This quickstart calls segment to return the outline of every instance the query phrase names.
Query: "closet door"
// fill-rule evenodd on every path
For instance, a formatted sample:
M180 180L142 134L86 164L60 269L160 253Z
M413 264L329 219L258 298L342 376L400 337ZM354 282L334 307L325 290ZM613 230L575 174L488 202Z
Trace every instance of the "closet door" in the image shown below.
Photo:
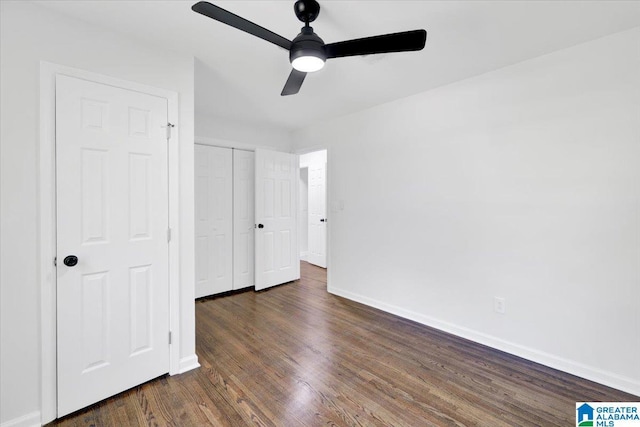
M233 166L232 149L195 145L195 181L196 239L196 298L233 290L233 270L232 265L233 243L233 208L232 204L233 190Z
M233 193L234 215L234 230L233 289L240 289L254 285L254 219L255 215L254 206L254 153L240 150L233 150L234 174L234 189Z

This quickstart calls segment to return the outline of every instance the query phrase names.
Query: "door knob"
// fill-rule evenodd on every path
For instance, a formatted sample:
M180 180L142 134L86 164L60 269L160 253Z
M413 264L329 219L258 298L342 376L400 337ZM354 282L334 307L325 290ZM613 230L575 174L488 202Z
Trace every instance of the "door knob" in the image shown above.
M264 229L264 225L262 224L258 224L258 228L262 229L263 227Z
M70 256L65 257L63 261L64 264L69 267L72 267L78 264L78 260L77 256L73 255L68 255Z
M319 220L322 222L325 222L326 220L324 218Z

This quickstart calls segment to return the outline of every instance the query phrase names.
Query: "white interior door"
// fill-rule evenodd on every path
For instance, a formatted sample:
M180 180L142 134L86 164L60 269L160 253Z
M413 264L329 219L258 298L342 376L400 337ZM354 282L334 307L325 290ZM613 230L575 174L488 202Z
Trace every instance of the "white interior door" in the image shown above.
M200 145L195 145L195 172L196 246L195 250L196 284L195 294L197 298L228 291L233 289L233 208L232 204L233 190L233 165L231 149Z
M298 279L300 275L299 254L297 232L297 184L299 177L298 155L258 149L255 153L255 193L256 197L255 260L255 289L259 290Z
M254 285L254 252L255 196L254 191L255 179L254 152L233 149L233 166L233 202L234 206L233 223L234 230L233 241L234 256L233 261L233 289L240 289Z
M323 161L313 162L309 167L308 183L308 198L309 202L308 219L308 250L307 261L312 264L326 268L326 227L327 223L326 210L326 163Z
M65 76L57 76L56 83L57 288L57 378L58 416L62 416L163 374L169 371L168 227L167 138L167 99ZM73 265L71 256L77 257L77 265Z

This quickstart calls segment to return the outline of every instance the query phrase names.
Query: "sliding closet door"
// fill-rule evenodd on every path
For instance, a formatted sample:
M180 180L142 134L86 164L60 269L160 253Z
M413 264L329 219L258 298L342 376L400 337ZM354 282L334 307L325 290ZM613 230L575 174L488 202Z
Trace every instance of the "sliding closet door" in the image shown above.
M233 172L232 149L195 145L195 181L196 239L196 298L227 291L233 290L233 268L232 264L233 246L233 208L232 204L233 190Z
M254 219L255 215L254 206L254 153L249 151L233 150L234 180L233 202L234 206L234 230L233 289L240 289L254 285Z

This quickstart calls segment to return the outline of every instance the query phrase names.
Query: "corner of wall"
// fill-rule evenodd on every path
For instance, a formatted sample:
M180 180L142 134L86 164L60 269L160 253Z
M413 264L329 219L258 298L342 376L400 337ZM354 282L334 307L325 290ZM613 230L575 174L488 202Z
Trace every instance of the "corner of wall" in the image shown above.
M0 427L30 427L41 426L41 415L39 411L35 411L26 415L3 422Z

